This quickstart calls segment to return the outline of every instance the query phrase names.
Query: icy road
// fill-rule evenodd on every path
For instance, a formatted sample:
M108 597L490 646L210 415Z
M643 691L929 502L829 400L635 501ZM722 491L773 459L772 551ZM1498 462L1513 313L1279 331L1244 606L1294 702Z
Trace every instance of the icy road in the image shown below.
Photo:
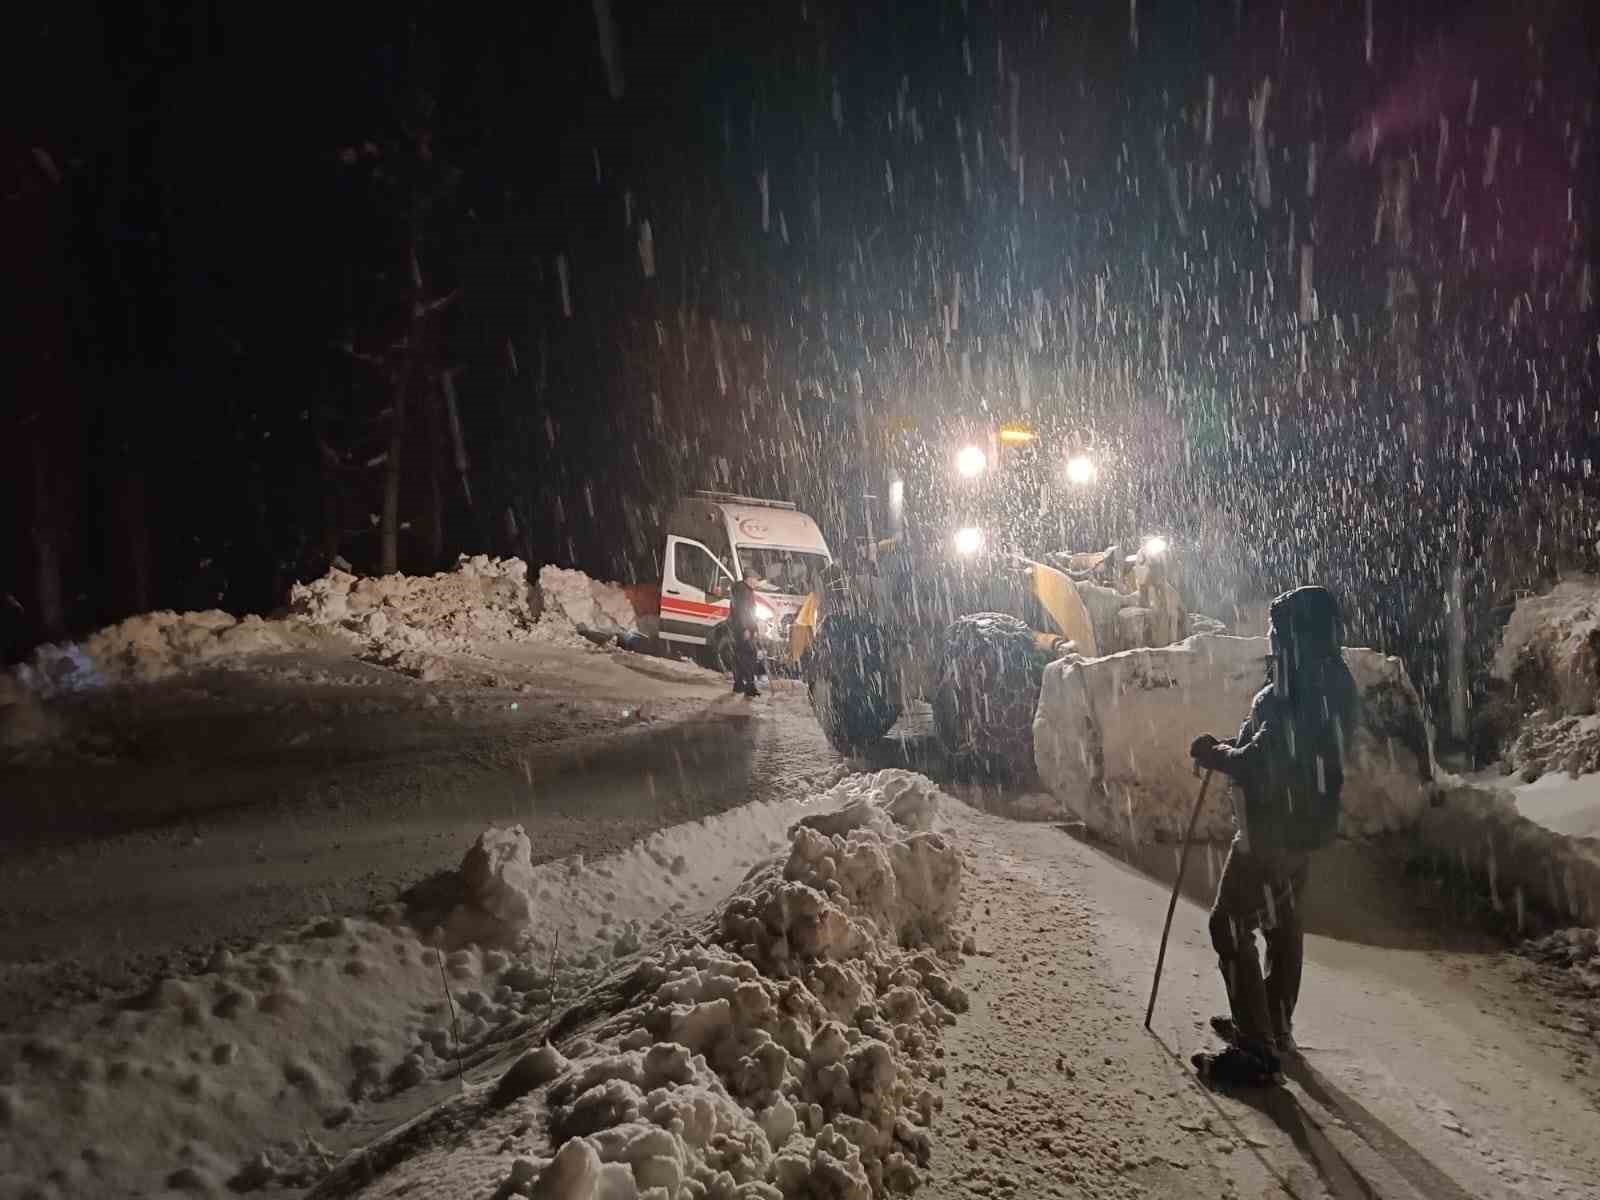
M757 800L811 795L841 767L812 722L800 686L781 683L753 704L726 696L726 682L685 664L578 648L542 646L450 659L443 675L423 683L346 657L277 656L238 670L186 675L142 690L136 708L122 694L91 694L51 708L71 752L8 770L0 841L0 951L6 1032L52 1024L51 1008L132 990L156 975L198 975L219 943L243 949L318 915L365 913L452 868L487 823L525 825L538 862L580 853L592 863L655 830ZM1328 856L1315 879L1299 1032L1307 1053L1287 1089L1240 1098L1211 1096L1195 1085L1186 1056L1206 1043L1205 1018L1223 1006L1200 903L1180 905L1153 1035L1141 1023L1166 892L1170 847L1135 869L1070 836L1039 797L991 802L946 780L968 802L948 801L940 825L960 848L969 874L961 923L976 950L959 972L973 1005L944 1036L947 1070L924 1196L1180 1196L1583 1197L1600 1195L1600 1092L1594 1029L1524 983L1535 969L1460 926L1448 905L1377 856L1347 847ZM1191 899L1202 899L1216 862L1202 855L1192 867ZM879 766L903 752L886 743Z
M424 683L346 657L261 659L252 669L189 675L141 689L135 705L120 691L76 698L52 708L52 718L69 722L72 752L42 764L6 768L0 842L0 1029L23 1023L39 1007L137 988L153 976L194 969L221 943L239 947L311 916L363 912L456 865L485 825L522 823L533 839L535 861L612 853L656 829L748 802L806 792L836 764L796 684L779 681L775 694L752 704L729 696L725 680L687 664L616 652L507 645L488 658L452 657L446 677Z

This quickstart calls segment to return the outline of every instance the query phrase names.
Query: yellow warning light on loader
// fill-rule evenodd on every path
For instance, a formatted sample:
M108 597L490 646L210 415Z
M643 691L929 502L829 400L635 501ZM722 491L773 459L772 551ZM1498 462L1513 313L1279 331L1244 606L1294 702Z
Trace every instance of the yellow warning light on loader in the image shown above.
M1020 425L1008 425L1000 428L998 432L998 438L1001 443L1009 445L1023 444L1035 441L1038 435L1030 428Z

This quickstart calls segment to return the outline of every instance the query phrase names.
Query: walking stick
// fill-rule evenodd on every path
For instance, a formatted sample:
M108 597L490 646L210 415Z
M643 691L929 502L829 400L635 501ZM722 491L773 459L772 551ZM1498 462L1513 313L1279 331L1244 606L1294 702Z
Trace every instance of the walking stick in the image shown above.
M1166 915L1147 1012L1144 1023L1146 1029L1150 1028L1156 1001L1170 929L1178 900L1194 831L1213 773L1209 768L1205 774L1200 790L1190 815L1181 851L1177 874Z

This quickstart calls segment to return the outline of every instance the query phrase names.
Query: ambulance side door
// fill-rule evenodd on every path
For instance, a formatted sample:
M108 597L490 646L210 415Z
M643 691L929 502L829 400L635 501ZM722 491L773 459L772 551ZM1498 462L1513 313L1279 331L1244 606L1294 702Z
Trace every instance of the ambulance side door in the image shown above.
M703 543L670 534L667 541L660 610L660 630L662 639L693 644L704 644L713 628L729 617L733 577L728 568Z

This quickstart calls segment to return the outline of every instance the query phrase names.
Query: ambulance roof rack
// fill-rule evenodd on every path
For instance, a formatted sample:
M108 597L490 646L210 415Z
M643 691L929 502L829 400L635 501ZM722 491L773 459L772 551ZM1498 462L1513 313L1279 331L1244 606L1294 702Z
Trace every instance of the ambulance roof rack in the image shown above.
M792 511L797 510L797 505L792 502L767 499L710 490L695 490L692 494L696 497L721 502L742 504L774 508Z

